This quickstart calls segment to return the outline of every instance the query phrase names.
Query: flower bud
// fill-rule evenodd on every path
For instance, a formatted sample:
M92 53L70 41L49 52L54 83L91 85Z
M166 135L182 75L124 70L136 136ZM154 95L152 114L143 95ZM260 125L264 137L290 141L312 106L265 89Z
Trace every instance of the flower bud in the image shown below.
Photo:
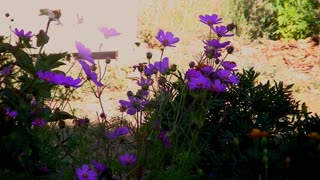
M105 61L106 64L110 64L111 60L110 56L109 58L108 56Z
M90 66L91 71L95 71L97 68L95 64Z
M214 51L207 51L205 54L208 59L212 59L214 56Z
M191 68L194 68L195 66L195 62L193 61L192 60L189 64L190 69Z
M152 57L152 53L151 52L147 52L146 55L146 56L149 61Z
M177 65L176 64L172 64L170 68L171 71L174 72L177 70Z
M59 119L58 126L60 129L61 129L65 128L65 124L66 126L65 121L61 120L60 121Z
M100 115L100 117L104 119L105 118L106 118L105 112L104 114L103 111Z
M130 97L134 95L132 91L127 91L127 96Z
M231 54L233 53L234 49L234 47L233 46L229 46L226 48L228 53Z

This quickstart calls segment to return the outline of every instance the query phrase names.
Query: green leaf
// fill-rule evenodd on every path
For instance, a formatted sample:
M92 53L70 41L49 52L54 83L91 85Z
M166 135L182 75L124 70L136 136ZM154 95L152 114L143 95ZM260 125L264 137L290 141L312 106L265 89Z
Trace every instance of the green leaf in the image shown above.
M49 122L57 121L61 120L72 119L76 118L76 116L70 114L64 111L55 111L49 118Z
M36 34L37 42L37 47L43 46L44 45L48 43L49 39L49 37L44 30L41 29L37 35Z
M4 48L10 52L12 53L16 60L16 65L27 72L33 75L35 75L35 71L36 73L33 63L33 59L25 52L23 50L6 43L2 44L3 47Z
M37 59L36 64L35 66L37 71L41 70L45 71L47 70L51 70L55 68L59 67L63 65L65 65L66 64L58 60L64 59L62 58L66 57L67 53L65 52L66 53L51 54L47 55L44 53L43 53L39 56L41 57Z

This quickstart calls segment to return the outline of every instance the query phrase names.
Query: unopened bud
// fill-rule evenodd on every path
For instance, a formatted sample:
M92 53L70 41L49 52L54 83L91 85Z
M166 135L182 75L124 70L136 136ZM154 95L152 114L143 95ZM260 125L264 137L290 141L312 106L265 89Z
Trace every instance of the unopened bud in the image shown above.
M227 52L230 54L232 54L234 50L234 47L232 46L228 46L227 48Z
M195 62L193 61L192 60L189 64L190 69L191 68L194 68L195 66Z
M95 64L90 66L91 71L95 71L97 68Z
M60 121L59 119L58 126L60 129L61 129L65 128L65 124L66 126L65 121L61 120Z
M104 119L105 118L106 118L105 112L104 114L103 111L100 115L100 117Z
M152 57L152 53L151 52L147 52L146 55L146 56L149 61Z
M130 97L134 95L132 91L127 91L127 96Z
M177 65L176 64L172 64L170 68L171 71L174 72L177 70Z
M214 56L214 51L207 51L205 54L208 59L212 59Z
M109 58L108 56L105 61L106 64L110 64L111 60L110 56Z

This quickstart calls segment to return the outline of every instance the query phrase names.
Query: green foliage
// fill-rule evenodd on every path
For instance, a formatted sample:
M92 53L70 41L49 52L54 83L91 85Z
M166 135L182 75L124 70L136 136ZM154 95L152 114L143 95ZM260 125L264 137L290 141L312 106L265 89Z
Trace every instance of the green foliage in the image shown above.
M320 20L316 18L315 4L313 0L277 0L275 4L276 9L277 13L277 20L278 28L275 34L281 38L288 39L303 39L312 35L319 33ZM318 29L315 28L318 26Z
M38 118L43 118L47 122L56 122L76 118L62 109L55 111L51 110L50 103L56 96L52 93L56 90L56 85L50 84L39 79L36 73L40 70L48 70L53 71L65 63L62 62L67 53L52 55L40 54L38 59L28 52L33 49L31 40L27 38L20 38L16 45L8 43L6 38L2 38L0 44L0 71L1 69L0 78L1 85L0 88L0 94L1 98L0 103L0 155L1 162L6 162L1 164L2 173L4 177L11 172L20 174L26 179L38 175L41 162L45 157L41 156L42 152L41 143L36 142L37 136L44 136L39 131L38 127L32 125L32 121ZM10 111L14 111L18 112L16 116L9 115ZM64 93L70 91L65 88ZM64 98L59 101L65 103ZM8 108L10 109L9 113Z
M228 0L225 5L226 9L225 15L238 25L238 35L246 35L254 39L261 37L267 37L271 39L303 39L310 36L319 34L320 21L319 19L320 13L318 9L320 4L312 0L267 0L263 1L249 0L242 0L238 1L232 0Z
M228 0L224 2L224 6L223 10L224 12L224 16L229 19L236 24L238 28L237 31L237 35L242 36L246 36L250 38L255 39L261 37L272 37L273 33L277 29L276 22L276 18L275 14L276 12L273 4L274 0L233 0Z

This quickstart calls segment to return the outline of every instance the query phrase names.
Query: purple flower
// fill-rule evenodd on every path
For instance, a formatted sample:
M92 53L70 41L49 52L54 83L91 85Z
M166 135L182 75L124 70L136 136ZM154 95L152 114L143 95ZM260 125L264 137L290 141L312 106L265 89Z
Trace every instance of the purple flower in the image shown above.
M91 51L90 49L85 47L81 42L77 41L76 42L76 47L78 51L80 57L79 58L79 59L83 59L88 61L89 62L93 64L95 64L94 61L94 60L91 56Z
M192 77L188 83L188 86L190 90L201 89L210 89L210 79L202 75L201 76L193 78Z
M11 66L7 66L5 67L0 71L0 75L2 76L6 76L10 75L11 71Z
M236 63L232 61L224 61L221 65L227 70L232 70L236 67Z
M218 27L214 27L212 28L214 32L219 36L217 37L227 37L234 36L234 34L226 34L229 32L226 26L216 26Z
M172 47L176 47L172 44L174 44L181 40L177 37L174 37L173 33L172 32L168 32L164 33L164 31L160 29L156 37L159 42L161 42L161 43L164 47L168 46Z
M202 74L200 71L199 71L195 69L189 69L186 73L185 75L186 79L190 80L192 78L197 78L203 75Z
M67 88L72 87L77 88L81 86L79 83L81 83L81 79L80 78L74 79L70 76L66 76L66 78L65 76L61 83L61 85L63 85Z
M212 47L219 49L220 48L224 48L230 44L230 41L225 41L227 42L220 43L219 40L215 39L211 39L213 40L204 41L205 44Z
M125 167L129 166L134 164L137 160L135 156L131 154L124 154L120 156L119 159L120 163Z
M221 80L227 82L235 84L238 84L240 82L238 78L239 77L235 75L231 75L231 71L229 70L223 70L221 69L217 71L217 74Z
M149 64L148 67L147 66L144 70L144 74L147 76L151 76L152 74L156 74L157 72L157 70L153 64Z
M165 148L169 148L171 146L171 142L168 136L168 132L159 132L158 136L157 136L159 140L161 140Z
M53 83L57 82L56 81L55 73L51 72L52 71L48 71L42 72L43 71L38 71L37 74L40 79L47 82Z
M46 122L43 118L39 119L41 118L36 118L32 121L32 125L35 126L42 127L46 125Z
M76 175L79 180L96 180L97 178L97 174L94 170L90 169L90 168L87 164L83 164L82 166L76 169Z
M156 62L154 63L154 67L161 73L163 74L166 73L169 68L169 61L168 57L166 57L161 60L163 61Z
M120 136L126 135L129 134L130 130L128 127L119 127L119 128L114 131L115 132L110 132L108 135L108 137L110 140L115 139Z
M9 107L6 108L6 113L5 114L10 117L13 118L17 117L18 113L16 110L11 110L11 108Z
M218 15L214 14L210 15L205 14L207 15L200 15L199 17L201 22L205 23L206 24L211 27L213 27L214 24L218 24L221 23L222 19L223 18L219 18Z
M129 101L121 100L119 100L119 102L123 108L124 107L127 108L127 114L132 115L133 115L137 112L141 111L144 107L144 106L148 104L148 102L134 96L130 96L129 99Z
M96 170L101 172L105 170L106 168L106 166L105 165L100 163L95 160L94 161L93 159L92 164L95 168Z
M26 33L25 34L23 29L19 30L16 28L15 29L14 33L20 38L24 38L29 39L31 36L32 32L30 31L29 31Z
M137 85L139 86L144 90L148 90L148 87L152 85L154 81L149 77L146 78L148 79L146 79L142 77L141 76L141 80L139 81L137 81Z
M40 79L47 82L58 85L63 85L67 88L72 87L76 88L80 87L79 83L81 83L81 79L80 78L74 79L73 78L69 76L65 76L65 75L61 73L57 74L53 72L49 71L41 72L43 71L38 71L38 73L37 74Z
M84 61L82 60L78 60L78 61L82 67L82 68L89 79L91 80L99 87L103 86L103 84L102 83L98 81L98 77L96 73L92 71L91 70L90 66Z
M113 28L101 27L100 26L99 31L103 33L104 37L107 39L111 37L119 36L120 34L121 33L117 32L117 30Z
M213 67L211 66L205 65L207 66L202 67L201 70L202 74L206 76L207 78L213 71Z
M216 92L224 92L225 91L227 86L225 85L227 84L220 83L222 82L218 79L215 79L211 86L211 89Z

